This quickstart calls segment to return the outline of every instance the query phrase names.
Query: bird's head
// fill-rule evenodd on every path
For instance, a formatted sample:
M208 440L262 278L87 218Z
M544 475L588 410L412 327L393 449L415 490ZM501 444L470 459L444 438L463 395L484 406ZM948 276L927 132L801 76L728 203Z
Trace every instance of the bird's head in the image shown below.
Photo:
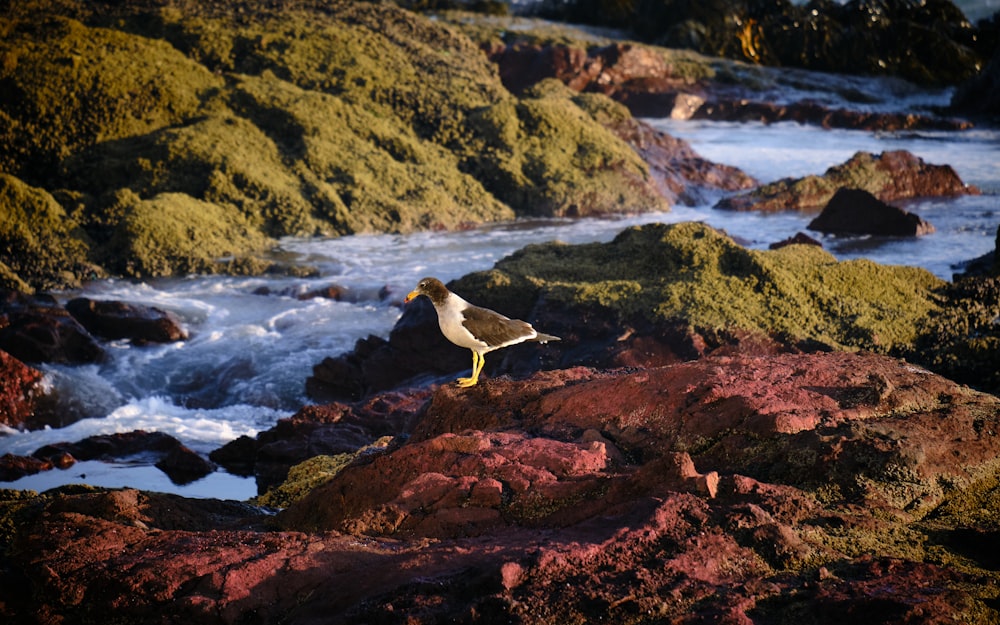
M404 303L408 303L420 295L424 295L430 298L432 302L436 304L443 302L449 293L449 291L441 281L432 277L428 277L420 280L416 288L409 293L404 299Z

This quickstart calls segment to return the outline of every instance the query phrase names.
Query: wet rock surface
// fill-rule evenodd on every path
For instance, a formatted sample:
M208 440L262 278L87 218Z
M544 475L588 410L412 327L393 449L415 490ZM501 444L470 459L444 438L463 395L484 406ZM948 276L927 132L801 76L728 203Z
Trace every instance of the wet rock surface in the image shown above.
M34 415L37 398L43 394L39 384L42 379L42 372L26 365L16 358L4 351L0 350L0 424L15 428L21 427Z
M154 307L114 301L102 301L85 298L75 298L66 303L65 307L89 332L106 339L121 339L126 338L138 344L155 343L167 343L188 339L188 334L175 314Z
M0 348L26 363L52 362L61 363L90 363L100 361L103 357L103 349L92 335L52 297L44 295L32 296L4 290L0 295Z
M94 619L113 612L123 622L239 623L248 621L310 623L479 621L484 615L524 624L606 619L617 622L797 622L802 609L824 608L814 622L835 623L849 617L887 621L946 620L957 611L973 624L993 622L1000 588L994 564L968 547L996 543L1000 401L893 358L863 352L702 358L698 361L639 370L565 369L521 379L493 379L467 390L444 384L420 402L401 402L399 394L385 396L410 438L354 458L325 483L299 497L275 518L241 503L186 499L152 493L66 488L36 497L5 491L0 499L4 517L19 521L0 536L8 554L0 594L11 623ZM334 423L352 412L357 425L377 433L386 423L359 407L335 405L304 410L294 420Z
M79 461L99 460L104 461L125 460L151 463L166 474L175 484L186 484L204 477L215 470L215 465L168 434L136 430L124 433L91 436L76 442L64 442L46 445L34 451L31 456L18 456L7 454L0 458L0 469L5 481L12 481L21 477L56 468L66 469Z
M502 46L491 40L482 45L492 61L496 63L505 86L518 93L543 80L554 78L576 91L601 93L621 102L637 117L667 117L682 119L772 123L790 121L824 127L887 131L913 129L959 130L972 127L972 123L964 119L942 115L853 109L804 97L792 101L774 102L754 86L759 83L780 80L780 75L746 77L742 85L738 77L740 70L733 70L727 81L706 79L713 70L705 69L692 75L683 66L692 64L691 60L670 58L662 49L632 44L614 43L604 46L585 47L558 43L542 44L516 41ZM970 83L968 90L979 88Z

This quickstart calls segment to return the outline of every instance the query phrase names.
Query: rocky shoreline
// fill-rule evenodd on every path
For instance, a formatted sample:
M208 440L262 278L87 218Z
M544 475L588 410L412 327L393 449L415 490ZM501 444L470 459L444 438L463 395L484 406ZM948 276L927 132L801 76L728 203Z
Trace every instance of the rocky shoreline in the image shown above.
M127 432L43 447L30 455L0 457L0 479L142 452L179 484L221 468L257 481L259 496L249 501L199 500L139 490L68 486L41 493L0 489L0 615L9 623L553 623L997 623L1000 609L1000 256L979 260L974 270L947 283L920 269L837 261L805 234L757 252L700 223L630 227L608 244L531 246L448 285L463 297L557 333L560 343L518 346L489 361L479 386L461 390L448 382L469 356L440 337L432 308L417 299L386 338L373 336L301 373L314 402L255 437L241 437L203 457L163 433ZM384 4L289 2L252 18L238 2L218 11L181 2L45 3L10 8L0 49L0 78L21 90L15 104L0 104L4 119L0 238L0 421L9 428L60 425L77 418L45 394L35 363L99 363L107 341L172 342L187 336L175 317L155 308L79 299L61 305L45 291L106 275L146 277L210 271L241 273L308 270L273 266L254 255L279 235L450 228L525 215L586 215L663 207L724 193L720 208L733 210L822 209L815 231L855 228L914 237L934 227L891 204L904 198L977 194L948 167L903 152L861 153L821 175L763 185L736 169L703 159L684 143L634 118L655 109L686 117L781 120L865 128L959 128L971 123L962 117L845 111L809 102L769 103L733 77L763 70L642 44L574 41L529 31L506 32L458 14L437 21ZM27 89L37 72L68 89L91 62L102 73L86 106L72 96L48 118L31 118L56 95ZM126 58L133 85L123 92L110 70ZM774 25L761 22L745 41L760 46ZM359 45L350 64L337 56L347 40ZM846 207L872 205L863 222Z

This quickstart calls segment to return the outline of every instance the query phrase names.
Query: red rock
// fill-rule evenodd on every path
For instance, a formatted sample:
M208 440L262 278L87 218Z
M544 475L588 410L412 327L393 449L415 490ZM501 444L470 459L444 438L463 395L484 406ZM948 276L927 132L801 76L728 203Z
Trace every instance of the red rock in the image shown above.
M1000 398L971 390L899 360L863 352L718 356L647 369L546 371L524 380L489 379L468 390L443 385L410 404L400 392L354 404L309 407L271 435L311 418L319 427L388 417L411 438L359 459L273 519L248 506L129 491L64 490L33 499L0 490L0 505L16 522L2 534L9 548L0 575L0 609L15 622L84 622L115 618L137 622L240 623L476 622L485 619L552 625L569 622L791 622L801 618L802 605L820 606L812 621L947 622L956 614L981 615L979 623L994 620L995 560L983 555L999 544L992 518L990 491L1000 447ZM978 517L956 513L968 497Z
M0 457L0 481L8 482L13 481L25 476L34 474L52 469L53 463L33 457L19 456L8 453Z
M22 427L34 415L36 400L43 393L39 385L43 377L41 372L26 365L16 358L0 349L0 423L9 427L16 428Z
M116 301L103 301L80 297L70 300L66 305L66 310L91 333L109 339L128 339L137 344L158 343L167 343L188 339L188 334L177 316L170 312L154 307Z
M858 188L869 192L882 202L921 197L957 196L980 193L979 189L965 184L950 166L930 164L906 151L885 151L878 155L860 152L844 163L830 167L822 176L813 175L798 179L782 179L745 193L724 198L716 204L716 208L743 211L752 210L765 212L819 208L827 204L838 190L844 187Z

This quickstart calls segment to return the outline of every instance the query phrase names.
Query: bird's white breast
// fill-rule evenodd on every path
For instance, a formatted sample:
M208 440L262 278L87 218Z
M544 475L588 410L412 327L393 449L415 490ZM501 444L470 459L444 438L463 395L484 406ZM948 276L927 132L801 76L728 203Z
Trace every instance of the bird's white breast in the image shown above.
M464 317L461 311L470 305L460 297L452 293L448 296L443 304L436 306L437 310L440 329L446 338L453 343L459 346L474 350L482 350L489 346L485 342L475 339L463 325Z

